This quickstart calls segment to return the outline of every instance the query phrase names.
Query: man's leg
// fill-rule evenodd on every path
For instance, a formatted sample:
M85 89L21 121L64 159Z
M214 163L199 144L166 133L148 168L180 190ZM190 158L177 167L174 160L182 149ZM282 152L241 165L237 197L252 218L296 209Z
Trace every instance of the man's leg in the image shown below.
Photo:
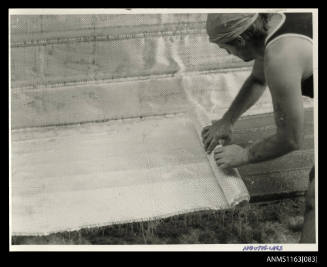
M300 243L315 243L315 190L315 184L314 171L314 167L313 167L310 173L309 178L309 185L308 190L306 194L306 198L304 220L301 239L300 238Z

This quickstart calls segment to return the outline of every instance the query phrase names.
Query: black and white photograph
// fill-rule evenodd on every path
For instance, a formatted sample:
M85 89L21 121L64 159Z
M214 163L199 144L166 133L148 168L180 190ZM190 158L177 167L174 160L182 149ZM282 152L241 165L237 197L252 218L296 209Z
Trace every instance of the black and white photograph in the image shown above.
M146 251L241 251L245 252L318 251L318 157L318 119L318 9L136 9L17 9L8 9L9 35L9 240L11 251L119 250ZM316 258L305 259L314 262Z

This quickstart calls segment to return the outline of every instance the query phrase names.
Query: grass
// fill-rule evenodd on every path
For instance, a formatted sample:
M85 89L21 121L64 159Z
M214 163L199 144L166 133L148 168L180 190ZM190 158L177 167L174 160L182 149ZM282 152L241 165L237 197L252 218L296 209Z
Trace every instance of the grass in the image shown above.
M57 233L46 236L32 237L34 236L14 236L12 239L12 245L33 244L101 244L105 245L112 244L197 244L256 243L298 243L300 236L303 219L304 203L304 197L292 199L286 199L274 202L251 204L246 206L224 211L208 211L176 216L160 220L148 222L140 222L87 229L82 229L77 231Z

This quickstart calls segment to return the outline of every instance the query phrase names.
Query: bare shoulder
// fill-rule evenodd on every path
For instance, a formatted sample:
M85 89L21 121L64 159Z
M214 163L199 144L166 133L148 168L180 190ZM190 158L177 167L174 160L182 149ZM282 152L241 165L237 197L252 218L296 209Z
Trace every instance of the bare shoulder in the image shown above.
M267 83L271 92L275 97L295 94L300 93L300 90L301 82L305 76L312 72L312 46L309 41L299 37L295 38L288 37L286 38L281 38L266 48L264 59L264 70Z
M312 66L312 53L313 55L312 47L312 43L304 38L293 36L295 37L289 36L290 37L281 38L270 45L266 48L264 58L264 69L278 68L279 71L283 71L290 68L300 68L304 72L309 71Z

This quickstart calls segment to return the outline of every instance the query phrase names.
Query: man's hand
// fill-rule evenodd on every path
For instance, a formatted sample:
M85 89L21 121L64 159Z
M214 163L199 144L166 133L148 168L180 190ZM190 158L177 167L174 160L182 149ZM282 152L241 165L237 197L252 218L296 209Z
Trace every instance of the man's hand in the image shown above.
M224 144L228 144L231 140L232 131L232 127L230 123L223 120L212 121L212 125L207 126L203 128L202 133L202 141L204 145L204 147L207 153L210 154L215 147L220 144L220 140L222 140Z
M245 164L249 163L248 150L237 145L229 145L223 147L223 146L215 148L214 153L214 158L218 166L224 169L225 168L237 167Z

